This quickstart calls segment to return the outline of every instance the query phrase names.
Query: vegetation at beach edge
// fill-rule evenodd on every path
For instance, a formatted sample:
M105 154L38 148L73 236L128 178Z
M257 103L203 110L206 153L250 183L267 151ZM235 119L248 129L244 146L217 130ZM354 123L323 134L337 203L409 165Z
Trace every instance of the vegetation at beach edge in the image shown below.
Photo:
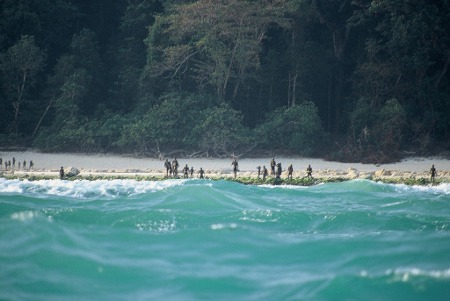
M227 176L206 176L204 180L223 181L227 181L234 182L246 185L271 185L275 186L280 185L307 186L311 186L328 183L337 183L355 180L347 177L320 177L316 178L300 177L295 177L292 179L269 177L264 180L261 178L245 176L235 178ZM130 175L103 175L99 174L81 175L63 178L68 181L85 180L90 181L105 180L121 180L130 179L138 181L162 181L174 179L185 179L181 177L173 178L163 176L145 175L128 174ZM440 178L436 178L434 182L427 178L419 177L420 178L388 177L382 178L364 179L367 180L389 184L403 184L411 186L416 186L437 185L445 183L449 183L446 179ZM59 179L59 175L27 174L0 174L0 177L9 180L26 180L30 181L49 180L55 180ZM187 178L192 180L198 178Z
M92 1L88 0L4 0L0 5L0 148L30 147L49 152L108 152L160 157L184 156L197 157L228 157L232 155L284 154L321 157L334 160L382 163L397 160L406 152L422 155L449 149L450 141L450 51L450 6L448 1L298 0L227 0L223 1L173 0Z

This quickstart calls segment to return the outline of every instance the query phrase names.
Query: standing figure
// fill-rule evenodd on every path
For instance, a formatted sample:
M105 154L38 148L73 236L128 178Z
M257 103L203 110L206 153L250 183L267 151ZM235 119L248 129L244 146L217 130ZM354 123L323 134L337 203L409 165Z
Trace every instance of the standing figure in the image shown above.
M170 173L171 176L172 172L171 164L168 160L167 158L164 164L164 165L166 169L166 176L168 179Z
M26 170L26 167L27 163L25 159L23 162L23 169Z
M238 165L237 159L235 158L231 164L232 166L233 164L233 168L234 178L236 178L237 177Z
M266 167L264 165L263 168L263 180L265 181L268 174L268 171Z
M270 163L271 169L271 175L275 175L275 169L276 163L274 158L273 157Z
M184 178L188 178L189 176L189 168L187 164L186 165L183 169L184 174Z
M20 171L21 167L21 162L19 160L18 164L18 168Z
M204 170L201 168L203 167L201 167L198 173L199 173L199 178L202 179L204 178Z
M2 158L0 158L0 171L2 168L3 161Z
M192 178L194 173L194 169L192 165L190 171L190 173L191 178Z
M260 178L261 170L261 166L258 166L257 169L257 174L259 180Z
M15 170L15 166L16 160L14 156L12 160L12 165Z
M61 181L63 179L65 174L64 169L61 165L61 167L59 173Z
M30 160L29 165L29 169L31 170L33 168L34 164L32 160Z
M436 170L434 166L434 164L433 164L430 170L431 178L431 182L434 183L436 175Z
M288 179L292 180L293 169L293 165L291 163L290 166L288 168Z
M306 171L307 171L307 176L308 178L312 178L312 169L310 165L309 165Z
M282 171L282 168L281 163L277 163L276 167L277 166L276 178L277 178L279 179L281 175Z
M176 156L172 162L172 172L174 177L177 177L178 173L178 169L179 165L177 160L176 158Z

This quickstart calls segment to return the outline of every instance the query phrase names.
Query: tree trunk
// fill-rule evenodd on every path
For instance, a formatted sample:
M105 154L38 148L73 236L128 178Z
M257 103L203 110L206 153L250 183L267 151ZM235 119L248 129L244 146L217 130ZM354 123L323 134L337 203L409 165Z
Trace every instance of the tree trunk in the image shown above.
M291 105L294 106L296 105L296 86L298 73L296 72L293 79L292 97L292 101Z
M18 94L17 101L13 103L13 105L15 109L14 121L15 131L16 135L18 135L18 119L20 110L21 102L22 104L23 95L27 78L27 73L25 70L24 72L21 85L18 91Z
M442 79L446 73L448 69L448 67L450 63L450 49L447 53L447 57L444 65L434 85L435 89L437 89Z
M32 134L32 137L34 137L38 130L43 120L48 112L49 109L52 105L54 101L54 98L52 98L48 104L46 108L38 122Z

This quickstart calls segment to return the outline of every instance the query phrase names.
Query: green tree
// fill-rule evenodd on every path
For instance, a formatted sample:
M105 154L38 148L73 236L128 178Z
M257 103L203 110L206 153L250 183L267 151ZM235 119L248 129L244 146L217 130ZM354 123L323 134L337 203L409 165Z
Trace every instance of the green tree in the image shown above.
M114 49L114 65L112 68L112 77L114 81L112 88L112 99L114 108L123 112L131 112L135 107L140 97L144 95L140 77L143 69L146 63L146 47L144 40L148 34L148 27L154 24L156 14L161 13L163 9L162 4L159 0L136 0L129 1L122 17L119 29L119 34L117 40L119 41L116 49Z
M197 147L201 150L205 150L210 154L221 157L228 157L233 154L234 155L239 152L244 153L255 147L250 131L243 124L243 115L239 112L224 104L223 105L207 109L202 112L203 120L197 122L197 126L193 129L193 135L199 138Z
M34 97L28 93L35 84L38 78L39 73L43 68L45 64L45 60L46 56L44 51L39 48L36 44L33 36L23 36L16 44L9 48L5 55L2 56L1 64L4 78L3 82L7 97L10 101L14 109L13 127L15 135L19 135L19 129L22 107L25 102L32 101ZM28 116L24 116L25 119L30 117Z
M316 156L324 152L320 149L324 146L322 142L325 135L320 118L318 114L318 110L314 103L305 100L298 105L290 107L283 107L276 110L268 115L265 122L256 129L258 137L260 137L259 143L264 149L289 150L296 154L305 155L312 155Z
M247 1L230 0L226 1L198 1L182 5L173 6L170 13L158 19L154 26L150 29L150 34L146 41L149 48L147 70L152 73L150 77L161 77L178 84L178 87L186 87L181 84L193 85L199 89L205 88L216 94L218 98L224 101L235 99L242 84L249 77L251 72L259 68L259 52L268 26L273 23L287 23L283 16L286 5L285 1ZM160 38L163 34L165 39Z

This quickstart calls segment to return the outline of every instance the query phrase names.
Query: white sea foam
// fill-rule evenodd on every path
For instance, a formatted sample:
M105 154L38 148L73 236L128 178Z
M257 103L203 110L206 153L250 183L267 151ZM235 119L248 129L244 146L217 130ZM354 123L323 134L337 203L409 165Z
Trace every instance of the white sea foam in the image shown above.
M211 225L211 229L214 230L220 230L229 229L233 230L237 228L239 226L235 223L231 223L227 224L218 223L220 224L215 224Z
M306 189L309 187L307 186L289 185L277 185L263 184L261 185L257 185L258 187L272 189L288 189L299 190Z
M99 180L95 181L81 180L70 181L50 180L29 181L27 180L10 180L0 179L0 193L15 194L31 194L39 196L65 196L79 198L103 197L114 198L120 196L131 196L164 190L168 188L182 185L186 180L147 181L125 180Z
M37 213L36 213L32 211L23 211L19 212L16 212L12 214L11 215L11 219L16 220L22 221L22 222L31 220L36 217L37 217Z
M448 183L441 183L441 184L434 186L425 186L415 185L411 186L403 184L396 184L392 185L395 186L397 191L402 192L408 192L412 191L427 192L432 193L447 194L445 195L450 194L450 184Z
M393 275L395 280L405 282L409 281L412 277L429 277L439 279L450 279L450 268L445 270L433 270L429 271L418 268L413 267L411 268L400 268L393 270L387 270L385 275Z

